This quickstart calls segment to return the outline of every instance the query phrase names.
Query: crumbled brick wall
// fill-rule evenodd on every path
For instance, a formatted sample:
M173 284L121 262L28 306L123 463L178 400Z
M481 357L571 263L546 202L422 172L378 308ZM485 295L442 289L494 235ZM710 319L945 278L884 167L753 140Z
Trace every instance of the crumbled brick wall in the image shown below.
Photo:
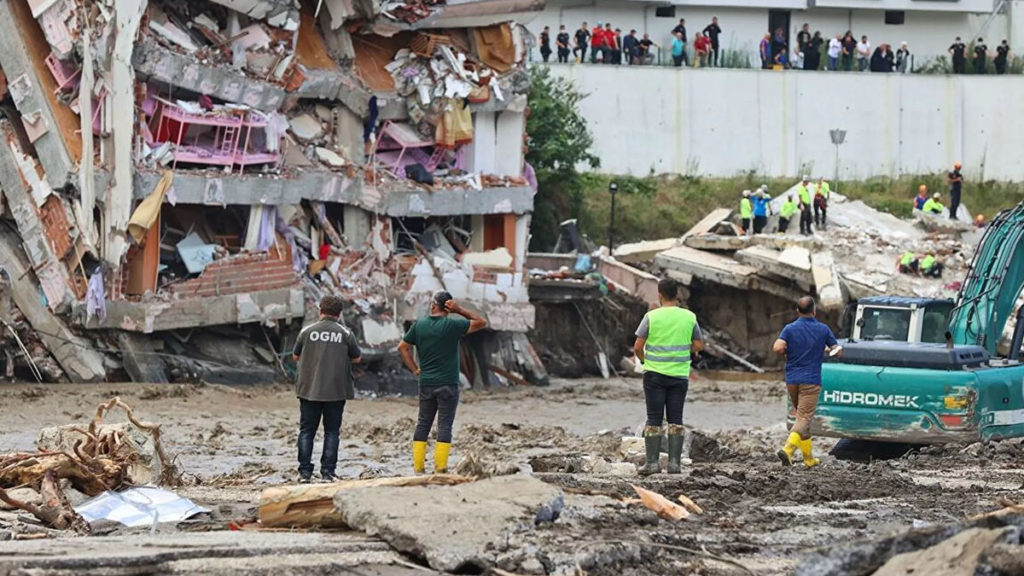
M286 254L272 255L265 253L258 253L233 256L215 261L208 265L200 276L178 285L173 288L174 293L188 297L205 297L271 290L294 285L299 281Z

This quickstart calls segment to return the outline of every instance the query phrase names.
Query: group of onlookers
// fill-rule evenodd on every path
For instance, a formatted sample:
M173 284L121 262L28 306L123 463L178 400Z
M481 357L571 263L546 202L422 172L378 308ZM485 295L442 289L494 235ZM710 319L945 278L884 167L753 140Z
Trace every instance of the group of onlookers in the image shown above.
M544 62L549 62L551 55L555 54L559 63L568 63L571 55L574 62L586 62L589 52L590 63L643 65L655 63L652 48L660 48L646 32L640 38L634 28L624 35L620 28L613 28L612 23L599 22L591 29L586 21L570 36L564 25L560 26L553 45L550 26L545 26L539 36L540 53ZM718 66L720 50L719 37L722 31L715 16L709 24L696 34L693 40L693 67ZM675 66L691 65L687 47L688 40L685 19L680 19L679 24L671 31L673 40L669 49Z

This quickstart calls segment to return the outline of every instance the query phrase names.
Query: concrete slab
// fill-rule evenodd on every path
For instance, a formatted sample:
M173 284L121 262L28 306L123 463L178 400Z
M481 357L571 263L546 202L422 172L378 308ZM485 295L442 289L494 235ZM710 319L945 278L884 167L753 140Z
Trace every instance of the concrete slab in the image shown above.
M145 36L136 44L132 57L132 62L137 74L146 77L230 102L244 104L265 112L275 111L281 108L287 95L283 87L272 83L253 79L241 72L228 66L203 65L193 57L166 49L154 40Z
M360 178L349 178L345 173L322 170L304 170L295 177L265 177L260 175L228 176L218 172L176 172L174 185L177 202L184 204L235 205L272 204L277 205L298 204L304 199L317 201L350 204L375 213L391 216L448 216L472 214L525 214L533 211L533 191L529 186L474 189L451 189L439 188L431 193L404 183L394 184L409 187L404 189L381 190L366 186ZM140 200L153 190L160 177L159 171L137 170L134 177L134 195Z
M751 279L758 272L755 268L740 263L726 256L694 249L687 246L680 246L661 253L655 257L655 265L668 270L672 270L689 274L695 277L738 288L750 288Z
M698 236L689 236L684 238L683 244L688 247L700 250L731 252L745 248L751 245L755 242L754 238L747 236L725 236L714 234L707 234Z
M184 298L175 300L142 302L106 301L107 315L103 322L96 318L86 323L85 302L76 303L72 313L75 323L87 329L118 329L134 332L148 333L186 328L232 324L241 324L303 317L305 310L303 295L301 288L285 288L258 292L200 298Z
M814 285L814 279L811 271L809 251L802 248L791 248L786 261L782 260L785 253L761 246L751 246L735 253L734 257L737 261L750 266L758 270L793 282L803 290L810 292ZM802 263L799 255L803 256Z
M225 531L149 535L147 531L125 535L76 539L74 545L55 546L53 540L28 540L4 542L4 554L0 559L0 574L33 573L88 574L134 574L149 573L172 574L263 574L332 573L322 567L342 568L375 564L377 571L369 574L401 574L380 569L402 561L383 541L369 540L364 534L342 533L281 533Z
M598 262L597 268L607 279L619 285L631 294L645 302L653 303L658 301L657 285L659 281L658 277L623 263L611 258L601 257Z
M668 239L653 240L624 244L617 247L613 250L612 255L620 262L628 264L642 262L650 262L656 254L672 248L680 244L680 238L666 238Z
M845 303L841 281L831 252L816 252L811 255L812 272L818 297L818 307L824 310L840 310L844 307Z
M712 211L702 219L683 235L684 238L710 233L716 228L718 224L728 219L732 214L732 209L720 208Z
M92 382L104 380L106 374L102 355L95 351L89 343L76 335L64 324L63 320L51 313L42 302L39 296L39 286L21 250L21 240L16 233L5 228L0 228L0 266L6 269L12 283L12 300L38 334L46 347L73 382Z
M516 475L491 478L477 482L455 486L406 487L402 488L388 487L366 488L340 492L334 498L335 505L349 526L385 540L400 551L425 558L430 566L437 570L456 573L481 572L494 564L496 553L488 548L509 533L529 530L534 524L555 519L564 505L564 496L561 490L531 476Z

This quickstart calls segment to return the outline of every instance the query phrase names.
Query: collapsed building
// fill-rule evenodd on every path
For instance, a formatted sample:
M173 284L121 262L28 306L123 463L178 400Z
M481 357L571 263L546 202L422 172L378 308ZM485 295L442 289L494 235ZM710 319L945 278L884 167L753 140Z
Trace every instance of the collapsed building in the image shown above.
M536 322L523 271L536 183L524 158L528 77L523 60L532 40L521 25L544 6L539 0L1 0L0 9L0 189L3 195L0 258L16 314L6 322L8 335L19 336L25 362L45 367L45 378L96 382L124 370L133 380L160 381L247 362L219 347L247 346L272 370L283 371L299 325L315 316L315 304L323 294L339 294L349 302L344 319L366 347L365 358L387 360L406 322L425 312L431 291L444 288L486 316L490 330L469 342L463 372L474 385L510 377L543 382L544 371L525 334ZM216 345L198 329L220 330ZM190 355L206 359L198 363L180 360Z

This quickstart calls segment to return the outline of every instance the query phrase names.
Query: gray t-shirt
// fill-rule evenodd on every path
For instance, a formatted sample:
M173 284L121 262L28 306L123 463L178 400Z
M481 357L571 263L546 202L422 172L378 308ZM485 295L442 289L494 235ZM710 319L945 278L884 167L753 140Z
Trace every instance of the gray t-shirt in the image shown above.
M649 316L645 314L640 324L636 330L635 335L640 338L648 339L650 325ZM699 324L695 324L694 327L691 339L694 340L703 340L702 333Z
M323 319L304 328L298 337L293 353L300 358L296 386L296 394L298 398L311 401L334 402L355 398L351 364L351 360L360 357L361 352L353 332L334 319Z

